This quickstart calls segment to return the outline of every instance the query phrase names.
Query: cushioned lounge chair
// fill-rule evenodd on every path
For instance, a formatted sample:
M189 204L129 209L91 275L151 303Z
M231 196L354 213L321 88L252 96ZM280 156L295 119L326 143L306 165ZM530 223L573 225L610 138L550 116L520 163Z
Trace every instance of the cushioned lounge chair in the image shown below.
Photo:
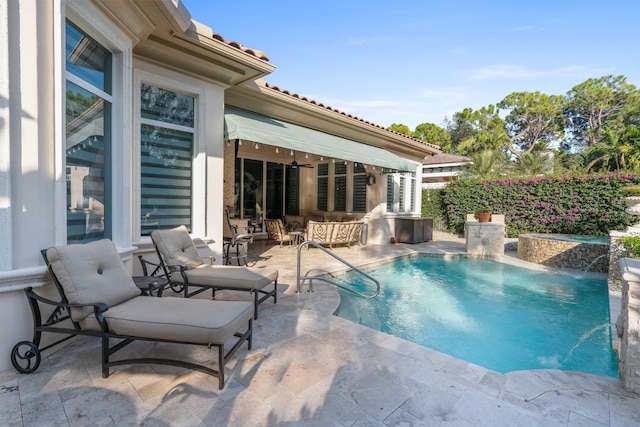
M30 288L26 290L34 320L34 337L32 342L24 341L15 345L11 357L13 365L19 372L30 373L36 370L40 361L40 352L76 335L87 335L102 338L102 377L107 378L111 366L145 363L172 365L205 372L218 378L220 390L224 385L224 374L225 364L245 340L251 350L252 336L253 304L243 301L219 301L165 297L142 296L121 260L112 242L106 239L89 243L55 247L41 251L61 298L60 302L48 300L38 295ZM112 360L111 356L132 342L139 340L211 346L218 348L218 370L182 360L156 358L133 358ZM43 331L68 334L65 338L43 348L38 348ZM46 321L42 321L40 305L47 306L46 312L54 311ZM238 338L232 348L225 355L225 343L234 337Z
M216 290L229 290L251 292L254 298L254 319L258 318L258 305L270 297L277 303L277 289L278 269L264 267L260 268L241 266L213 265L205 263L200 257L192 239L185 226L180 226L173 229L165 230L155 230L151 232L151 237L154 244L166 278L173 284L180 284L184 286L183 292L185 299L210 289L214 298ZM264 290L272 283L274 284L271 290ZM197 290L190 292L189 288Z

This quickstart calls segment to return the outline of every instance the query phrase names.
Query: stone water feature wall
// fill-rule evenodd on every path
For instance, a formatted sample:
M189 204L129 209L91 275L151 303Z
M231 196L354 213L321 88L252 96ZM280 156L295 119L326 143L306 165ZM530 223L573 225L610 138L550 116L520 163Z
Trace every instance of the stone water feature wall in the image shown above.
M518 236L518 258L525 261L532 262L548 266L585 271L608 273L609 269L608 244L588 243L549 238L545 238L544 235L525 234Z

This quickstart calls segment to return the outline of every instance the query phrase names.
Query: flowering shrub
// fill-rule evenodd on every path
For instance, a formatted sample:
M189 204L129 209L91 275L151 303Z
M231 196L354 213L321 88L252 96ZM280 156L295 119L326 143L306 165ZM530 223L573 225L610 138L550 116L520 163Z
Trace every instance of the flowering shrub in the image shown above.
M606 175L588 175L510 179L502 179L491 181L481 181L463 180L452 183L444 190L442 203L449 231L459 233L463 231L467 213L474 213L480 208L488 208L490 212L505 215L506 227L510 237L525 233L560 233L590 235L608 235L610 230L622 230L633 223L632 216L625 212L626 204L621 188L640 183L640 175L632 174L608 174Z

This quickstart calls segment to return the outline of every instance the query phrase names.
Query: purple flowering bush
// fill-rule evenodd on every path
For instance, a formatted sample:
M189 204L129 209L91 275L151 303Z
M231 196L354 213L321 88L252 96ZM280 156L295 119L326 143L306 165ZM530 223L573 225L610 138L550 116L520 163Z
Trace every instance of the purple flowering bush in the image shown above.
M492 213L505 215L506 228L510 238L525 233L561 233L585 235L608 235L610 230L622 230L634 222L633 217L624 211L627 206L620 188L640 184L640 175L632 174L607 174L605 175L584 175L504 179L489 181L464 180L451 183L443 190L442 203L448 230L455 233L462 233L467 213L474 213L484 208Z

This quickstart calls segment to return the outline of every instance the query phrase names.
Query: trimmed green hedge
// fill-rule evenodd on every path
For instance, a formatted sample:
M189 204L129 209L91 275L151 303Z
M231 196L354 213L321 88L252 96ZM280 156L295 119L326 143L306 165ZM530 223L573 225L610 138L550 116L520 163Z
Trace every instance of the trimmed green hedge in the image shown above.
M448 230L455 233L462 233L467 213L474 213L486 206L492 213L505 215L508 236L517 236L524 233L561 233L585 235L608 235L610 230L622 230L638 220L625 212L626 204L620 191L624 187L640 183L640 175L632 174L608 174L553 177L541 177L521 179L505 179L490 181L476 181L464 180L451 183L444 189L442 202Z

